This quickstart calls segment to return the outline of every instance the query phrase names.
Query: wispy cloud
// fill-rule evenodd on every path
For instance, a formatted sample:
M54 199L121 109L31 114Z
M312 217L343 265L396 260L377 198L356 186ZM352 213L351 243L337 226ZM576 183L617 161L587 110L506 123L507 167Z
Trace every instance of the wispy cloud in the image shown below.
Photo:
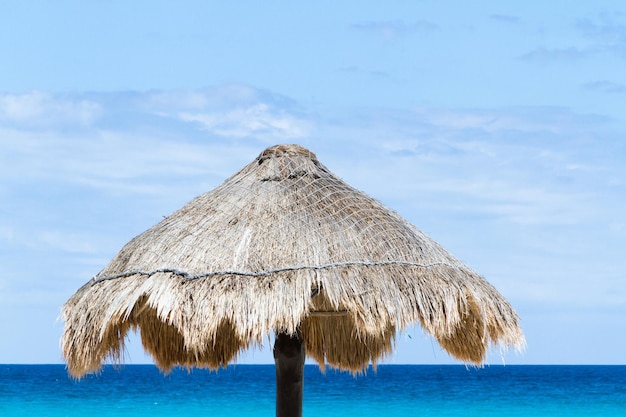
M479 130L490 133L500 133L513 132L522 133L561 134L572 133L572 129L582 129L586 131L592 126L602 125L608 122L608 118L595 114L584 114L576 113L565 107L551 106L513 106L497 109L416 109L415 113L425 118L431 124L445 129L458 131Z
M626 59L626 28L625 15L617 13L601 13L596 16L580 19L572 25L578 34L577 38L573 39L574 45L553 46L549 47L543 46L534 49L520 56L520 59L545 64L553 62L574 62L600 55L611 55Z
M300 114L293 101L264 91L241 85L228 85L220 87L198 90L153 92L142 98L142 105L147 111L188 123L192 123L211 134L219 137L239 139L253 137L267 141L289 141L303 138L308 136L313 126Z
M386 39L394 39L416 34L429 34L438 30L440 28L434 23L423 20L408 22L397 20L392 21L372 21L357 23L350 26L359 32L375 34Z
M93 130L78 135L61 132L42 134L0 129L0 134L13 143L0 143L2 149L0 175L7 180L19 184L34 184L59 183L98 189L117 194L141 194L160 196L169 193L182 193L194 186L170 182L167 178L200 178L204 181L220 177L228 172L228 167L218 153L239 153L246 147L254 149L253 144L230 144L218 139L190 140L169 130L163 130L157 133L136 131L125 132Z
M391 75L387 71L371 69L365 69L355 65L349 65L351 66L346 66L339 68L339 71L343 73L356 74L364 74L364 75L380 79L383 78L387 78Z
M36 128L61 127L68 124L87 125L91 123L99 117L102 111L100 104L88 99L69 96L57 96L47 93L35 91L24 94L10 94L0 95L0 124L4 125Z
M596 91L604 93L617 94L626 94L626 84L618 83L606 80L600 80L583 84L583 88L587 90Z
M311 124L305 120L291 115L284 111L273 109L266 104L257 104L249 107L236 109L221 113L183 112L178 114L179 119L186 122L197 122L206 130L218 136L233 138L257 137L267 141L290 141L308 136L311 129Z
M159 194L166 185L148 181L173 176L221 176L229 171L223 158L215 156L219 153L252 154L270 142L288 142L307 139L313 126L288 99L244 86L224 86L219 88L182 91L163 91L60 95L39 92L17 95L0 95L0 176L17 181L59 181L133 193Z
M517 24L521 22L521 18L518 16L511 15L505 14L500 14L494 13L496 14L491 14L490 13L489 18L496 21L511 24Z
M520 59L525 61L536 62L543 64L547 64L553 62L571 63L588 58L594 51L571 46L573 47L557 48L540 47L521 55Z
M617 55L621 58L626 58L626 16L622 14L615 14L603 13L594 18L587 18L579 20L576 24L577 29L591 42L590 48L599 52L605 52Z
M146 111L167 112L201 110L213 110L222 111L242 107L248 107L260 103L278 106L282 108L293 108L297 106L295 102L289 98L260 89L241 84L228 84L217 86L197 89L181 90L150 91L145 93L135 93L137 104Z
M369 146L371 156L340 172L387 201L398 201L398 194L423 197L413 202L413 208L428 213L447 213L452 216L476 216L486 222L502 222L511 225L558 227L593 221L589 216L599 209L593 197L615 189L606 170L616 173L620 170L618 158L606 155L622 152L618 142L605 142L606 150L601 150L591 145L571 147L573 143L586 143L609 125L609 120L595 115L579 114L559 107L480 109L448 109L420 108L413 111L377 112L363 114L354 119L368 121L357 133L352 125L343 137L358 135L358 147ZM372 175L373 167L381 165L394 168ZM616 221L616 213L606 214Z

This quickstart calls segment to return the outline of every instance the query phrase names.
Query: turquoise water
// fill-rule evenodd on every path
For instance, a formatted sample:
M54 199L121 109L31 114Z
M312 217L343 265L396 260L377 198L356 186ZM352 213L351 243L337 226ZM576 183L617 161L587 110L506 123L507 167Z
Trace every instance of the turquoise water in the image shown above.
M460 366L385 365L358 377L329 370L324 375L314 366L307 366L305 372L304 417L360 416L534 416L626 416L626 366L494 366L477 369ZM118 369L107 367L99 374L89 376L80 381L69 379L63 365L0 365L0 417L27 416L151 416L274 416L274 365L239 365L215 372L203 370L176 370L165 377L152 365L125 366Z

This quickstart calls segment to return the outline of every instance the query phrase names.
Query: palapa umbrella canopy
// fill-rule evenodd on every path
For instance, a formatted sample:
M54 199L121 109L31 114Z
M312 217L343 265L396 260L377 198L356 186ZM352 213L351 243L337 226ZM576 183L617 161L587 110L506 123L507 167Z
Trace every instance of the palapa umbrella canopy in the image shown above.
M320 364L357 372L392 351L395 332L417 322L451 355L465 362L482 364L490 344L523 347L524 339L516 312L494 287L407 221L372 198L346 184L318 161L314 153L298 145L280 145L269 148L214 190L200 196L126 244L113 260L65 303L61 311L66 323L61 343L69 372L76 377L98 370L104 360L121 361L126 333L138 327L143 345L161 369L168 370L174 366L219 368L227 365L242 350L261 343L272 332L276 335L274 352L277 368L277 414L284 415L301 413L302 370L305 353Z

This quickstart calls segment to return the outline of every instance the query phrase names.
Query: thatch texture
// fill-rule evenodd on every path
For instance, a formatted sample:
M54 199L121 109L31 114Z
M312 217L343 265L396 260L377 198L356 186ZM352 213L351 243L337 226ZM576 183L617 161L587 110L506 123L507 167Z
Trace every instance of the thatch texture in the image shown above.
M418 321L451 355L468 362L481 363L490 344L519 347L525 343L516 312L495 288L412 225L374 199L344 183L319 162L313 152L296 145L280 145L266 149L260 156L217 188L198 197L150 229L131 240L105 268L68 300L61 310L66 323L61 346L70 371L75 377L98 369L105 359L119 360L127 330L139 327L143 345L163 370L176 365L214 368L228 364L241 349L260 343L270 332L302 333L308 355L321 363L357 372L391 351L396 331Z

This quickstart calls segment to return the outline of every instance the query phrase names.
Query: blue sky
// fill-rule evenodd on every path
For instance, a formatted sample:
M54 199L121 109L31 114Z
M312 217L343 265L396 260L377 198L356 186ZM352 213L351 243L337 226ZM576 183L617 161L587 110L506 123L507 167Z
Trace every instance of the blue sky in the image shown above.
M60 304L103 267L127 241L202 192L209 191L274 143L298 143L311 149L337 175L397 211L491 281L519 311L529 346L524 354L505 353L505 363L626 363L626 6L620 1L570 2L521 2L475 1L301 2L124 1L0 1L0 317L0 363L60 363ZM398 336L398 347L388 363L453 363L418 327ZM268 348L243 354L239 362L272 362ZM147 361L137 340L131 339L127 358L132 362ZM488 362L501 363L500 351L493 350Z

